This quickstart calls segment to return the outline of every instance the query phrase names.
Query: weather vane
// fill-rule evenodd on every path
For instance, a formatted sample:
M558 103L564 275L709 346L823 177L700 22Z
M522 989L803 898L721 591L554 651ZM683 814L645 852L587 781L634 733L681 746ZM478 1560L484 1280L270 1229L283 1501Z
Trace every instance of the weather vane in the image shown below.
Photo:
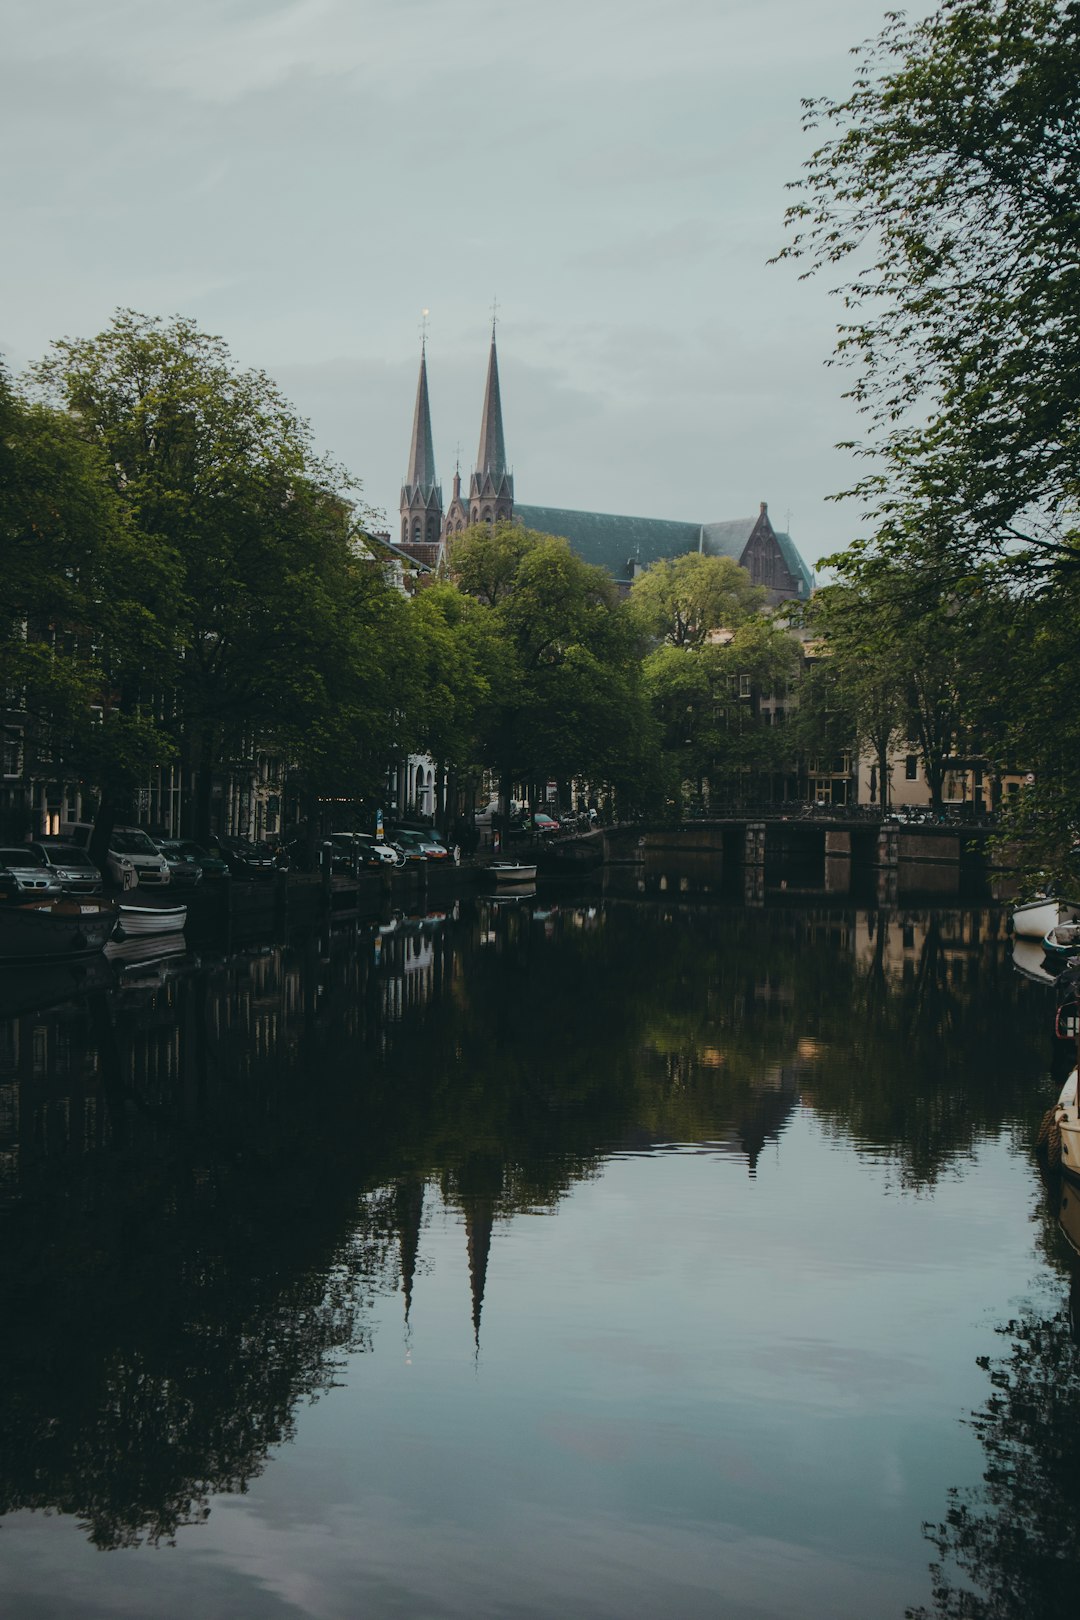
M499 306L497 297L493 296L492 305L492 335L494 336L497 320L497 311Z
M422 317L420 327L422 338L422 348L426 350L426 339L429 325L428 318L430 313L428 308L422 309Z

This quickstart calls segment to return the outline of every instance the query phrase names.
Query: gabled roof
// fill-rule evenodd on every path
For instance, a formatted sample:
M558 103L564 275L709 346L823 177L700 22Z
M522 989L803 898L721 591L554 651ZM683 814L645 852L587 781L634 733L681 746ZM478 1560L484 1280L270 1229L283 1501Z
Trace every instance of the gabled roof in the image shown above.
M576 554L586 562L602 566L617 579L627 579L631 572L630 563L646 567L659 560L699 549L702 533L700 524L520 504L515 502L514 515L526 528L566 538Z
M752 532L759 521L758 517L750 517L745 519L727 520L706 523L701 526L702 549L707 555L731 558L739 563Z

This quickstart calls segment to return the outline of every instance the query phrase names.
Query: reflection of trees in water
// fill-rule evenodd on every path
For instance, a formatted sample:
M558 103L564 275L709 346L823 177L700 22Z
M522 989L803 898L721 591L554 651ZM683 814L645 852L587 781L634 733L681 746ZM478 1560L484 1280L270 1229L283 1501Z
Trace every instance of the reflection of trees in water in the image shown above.
M1062 1307L1045 1314L1033 1306L998 1330L1012 1341L1005 1356L983 1360L994 1392L970 1421L983 1444L986 1465L981 1485L968 1491L952 1490L944 1523L926 1528L935 1549L932 1608L908 1611L920 1620L1040 1620L1072 1612L1080 1568L1080 1358L1068 1310Z
M1030 1129L1033 1078L1046 1070L1050 1056L1050 1008L1046 998L1014 974L1003 942L995 930L983 931L978 913L937 912L910 927L899 965L886 918L867 919L875 929L872 949L851 978L842 1004L823 1007L822 1034L831 1051L814 1078L810 1099L820 1116L864 1147L896 1158L905 1185L931 1184L949 1164L972 1155L980 1140L1006 1129Z
M800 1090L836 1129L888 1150L926 1179L1012 1108L1020 1054L1014 990L989 944L957 976L954 949L931 929L899 974L888 970L884 947L865 963L851 947L853 920L829 915L615 905L535 920L531 908L481 908L460 927L368 944L318 942L245 956L43 1016L94 1104L80 1124L57 1086L32 1107L37 1081L27 1072L21 1201L7 1216L14 1239L0 1249L0 1299L20 1332L0 1340L0 1509L53 1506L81 1516L99 1546L170 1535L202 1514L213 1491L241 1489L291 1431L296 1403L330 1386L343 1356L366 1346L371 1298L403 1285L407 1307L420 1260L425 1185L434 1183L465 1220L474 1332L479 1335L492 1226L524 1209L550 1208L613 1150L673 1142L721 1144L753 1164L765 1141L779 1133ZM53 1111L68 1121L63 1151L43 1152L34 1120ZM1005 1067L1000 1082L974 1084L974 1068L990 1050Z

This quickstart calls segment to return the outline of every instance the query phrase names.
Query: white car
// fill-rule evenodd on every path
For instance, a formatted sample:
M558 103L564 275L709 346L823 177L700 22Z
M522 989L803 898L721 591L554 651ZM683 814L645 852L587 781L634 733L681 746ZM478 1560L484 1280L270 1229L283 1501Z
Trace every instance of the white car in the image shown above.
M165 887L171 880L168 861L143 829L127 827L116 827L110 839L106 860L109 877L122 887Z

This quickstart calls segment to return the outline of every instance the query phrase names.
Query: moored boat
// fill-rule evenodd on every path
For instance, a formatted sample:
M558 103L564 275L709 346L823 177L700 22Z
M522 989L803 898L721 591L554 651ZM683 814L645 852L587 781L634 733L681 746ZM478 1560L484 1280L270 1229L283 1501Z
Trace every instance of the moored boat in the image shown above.
M1056 1104L1045 1114L1039 1133L1037 1146L1045 1151L1050 1169L1059 1170L1075 1179L1080 1180L1080 1112L1077 1107L1077 1072L1075 1067L1068 1076L1061 1090Z
M514 884L535 883L537 874L537 863L494 862L481 870L498 886Z
M1065 923L1080 921L1080 902L1052 896L1040 896L1014 908L1012 914L1012 930L1015 937L1042 940L1051 929Z
M182 933L187 919L187 905L140 905L124 900L118 904L115 939L123 940L136 936Z
M109 902L92 898L66 897L0 907L0 958L7 960L29 960L78 957L99 952L112 934L116 921L115 907Z
M1043 938L1042 945L1045 955L1052 960L1063 962L1080 954L1080 922L1063 922L1049 929Z

